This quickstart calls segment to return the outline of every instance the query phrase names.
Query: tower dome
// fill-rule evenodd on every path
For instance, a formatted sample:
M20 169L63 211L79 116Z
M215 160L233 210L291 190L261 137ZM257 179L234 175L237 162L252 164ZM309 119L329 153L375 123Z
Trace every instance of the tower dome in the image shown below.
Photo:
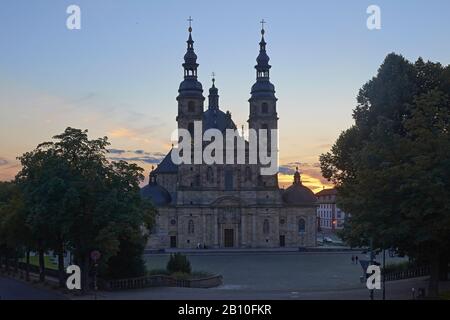
M156 174L154 170L150 173L150 179L148 185L141 189L141 196L148 199L157 207L166 206L170 204L172 200L170 193L166 189L156 183Z
M184 79L179 88L179 98L186 97L198 97L203 98L203 91L202 84L198 80L198 76L197 74L199 65L197 62L197 56L194 50L194 41L192 37L192 27L191 23L193 20L189 18L190 25L188 30L189 32L189 36L187 42L187 50L184 59L183 67L184 69Z

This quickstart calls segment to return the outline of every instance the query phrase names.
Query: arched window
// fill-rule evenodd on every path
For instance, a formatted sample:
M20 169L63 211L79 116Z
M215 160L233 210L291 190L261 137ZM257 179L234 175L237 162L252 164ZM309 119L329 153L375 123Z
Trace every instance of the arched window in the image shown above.
M188 104L188 112L193 113L195 112L195 102L193 101L189 101Z
M305 233L306 231L306 221L302 218L300 219L299 220L298 225L298 229L299 233Z
M263 114L267 114L269 109L269 108L267 103L263 103L262 106L261 110Z
M189 220L188 227L188 233L190 234L194 234L194 222L193 220Z
M269 221L266 219L265 218L263 225L263 233L265 234L269 234L270 229L269 228Z

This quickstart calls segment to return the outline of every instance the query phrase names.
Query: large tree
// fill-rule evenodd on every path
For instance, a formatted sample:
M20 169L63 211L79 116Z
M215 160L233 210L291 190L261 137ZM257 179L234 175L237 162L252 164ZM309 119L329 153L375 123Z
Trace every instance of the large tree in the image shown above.
M389 54L378 71L378 75L365 84L358 94L358 105L354 112L355 124L340 135L330 152L322 155L320 159L323 175L335 183L339 192L338 204L352 216L344 230L343 236L352 245L367 245L371 243L378 248L395 248L413 258L428 263L432 266L429 290L431 295L437 295L439 275L447 272L450 232L450 179L449 99L450 91L449 67L445 68L438 63L425 62L421 58L414 64L395 54Z
M17 268L19 258L23 256L25 250L27 258L26 261L26 279L29 279L29 251L34 248L34 240L32 236L31 231L25 220L25 209L21 193L15 184L11 182L0 182L0 267L4 259L7 270L9 267L9 263L10 259L13 259L15 263L15 268Z
M142 227L151 227L153 211L151 207L141 199L139 183L143 180L143 169L134 164L129 164L123 161L109 162L106 156L109 143L106 137L92 140L88 139L87 130L68 128L63 133L54 137L55 141L42 143L34 150L25 154L20 158L23 168L15 178L23 193L28 213L27 220L37 233L41 242L55 250L60 255L59 264L62 273L62 256L67 249L74 253L76 263L80 265L82 273L82 290L89 289L89 275L92 265L89 254L94 250L99 250L102 254L101 264L107 264L111 257L119 254L121 241L138 232L142 235L140 241L145 242Z

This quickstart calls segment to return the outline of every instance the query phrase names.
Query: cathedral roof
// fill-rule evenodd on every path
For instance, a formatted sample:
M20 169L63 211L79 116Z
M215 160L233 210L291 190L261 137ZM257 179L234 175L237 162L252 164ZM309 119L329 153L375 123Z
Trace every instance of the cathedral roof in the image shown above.
M157 167L154 171L155 174L168 173L177 173L178 171L178 167L177 165L173 163L171 156L172 150L171 150Z
M155 206L165 206L170 204L172 200L170 193L156 182L156 174L153 170L150 174L150 179L148 185L141 189L141 196L148 199L152 201Z
M317 199L313 192L308 188L302 184L300 175L298 168L294 176L294 182L292 186L291 186L283 192L282 197L283 201L288 205L295 206L311 206L316 205Z
M209 109L203 113L203 130L213 129L211 128L217 129L223 132L227 129L232 129L236 130L236 126L231 117L231 113L225 113L219 109Z

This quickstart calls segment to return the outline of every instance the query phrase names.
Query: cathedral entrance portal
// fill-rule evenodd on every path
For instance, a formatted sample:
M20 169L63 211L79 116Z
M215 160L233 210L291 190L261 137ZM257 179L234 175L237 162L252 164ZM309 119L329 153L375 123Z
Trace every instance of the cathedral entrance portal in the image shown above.
M233 248L234 246L234 229L224 229L224 247L227 248Z

